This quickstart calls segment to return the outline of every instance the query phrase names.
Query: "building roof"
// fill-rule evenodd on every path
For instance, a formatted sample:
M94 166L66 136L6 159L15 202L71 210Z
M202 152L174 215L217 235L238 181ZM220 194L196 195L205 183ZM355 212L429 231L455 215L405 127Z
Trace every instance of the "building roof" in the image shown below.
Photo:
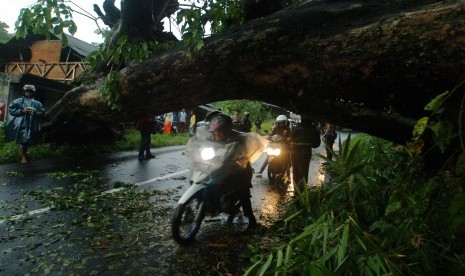
M4 44L0 43L0 57L7 60L18 57L20 54L22 58L27 60L27 57L30 57L30 46L33 42L38 41L44 40L46 39L45 35L40 35L30 34L23 38L18 38L14 37ZM88 43L70 35L66 35L68 40L68 44L65 48L71 49L75 53L76 57L83 58L85 57L93 51L98 50L98 47L94 45ZM62 36L51 33L51 37L50 40L62 40Z
M88 55L92 52L98 50L98 47L94 45L88 43L84 41L70 35L66 35L66 36L68 40L68 45L69 47L77 52L84 57ZM61 40L61 35L55 36Z

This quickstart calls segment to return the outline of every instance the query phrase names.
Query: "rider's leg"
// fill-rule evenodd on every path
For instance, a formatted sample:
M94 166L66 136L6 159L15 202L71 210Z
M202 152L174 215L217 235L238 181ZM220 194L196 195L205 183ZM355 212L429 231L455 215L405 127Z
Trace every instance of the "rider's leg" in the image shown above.
M264 162L261 167L259 173L262 174L268 164L269 157L267 156L265 160L264 161Z
M257 225L256 219L253 213L250 197L246 197L248 198L242 198L241 201L241 205L245 216L249 219L248 229L255 228Z
M212 206L215 210L218 210L220 207L220 194L217 185L208 185L204 191L203 197L205 202L210 202Z

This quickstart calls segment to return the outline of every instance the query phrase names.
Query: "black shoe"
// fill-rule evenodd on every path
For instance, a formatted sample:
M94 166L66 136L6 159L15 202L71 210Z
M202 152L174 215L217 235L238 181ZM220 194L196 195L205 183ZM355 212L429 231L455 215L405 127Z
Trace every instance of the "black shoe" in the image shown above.
M253 217L251 218L249 218L249 222L247 228L247 230L253 230L257 229L258 224L257 223L255 218Z
M143 155L139 155L138 158L139 161L143 161L144 160L144 156Z
M151 153L147 154L146 154L145 158L148 159L149 159L156 158L154 157L156 156Z

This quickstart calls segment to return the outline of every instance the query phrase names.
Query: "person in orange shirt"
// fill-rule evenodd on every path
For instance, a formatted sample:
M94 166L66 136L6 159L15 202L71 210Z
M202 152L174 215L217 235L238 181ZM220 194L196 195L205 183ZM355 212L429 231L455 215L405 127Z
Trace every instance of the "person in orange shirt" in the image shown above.
M173 120L173 114L171 113L166 113L164 119L164 134L170 135L171 131L172 124Z

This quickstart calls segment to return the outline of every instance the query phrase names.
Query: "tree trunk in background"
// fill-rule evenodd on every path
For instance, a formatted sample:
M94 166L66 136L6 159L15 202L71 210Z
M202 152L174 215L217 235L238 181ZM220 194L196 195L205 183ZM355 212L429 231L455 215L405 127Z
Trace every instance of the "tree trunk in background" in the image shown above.
M465 71L465 1L428 3L407 6L397 3L331 1L327 2L308 2L284 9L270 16L251 21L242 27L206 40L205 47L198 53L193 54L185 49L178 49L123 69L120 83L122 90L122 109L115 118L135 118L144 114L161 113L182 108L190 108L199 104L229 99L242 99L259 100L278 105L297 113L304 113L314 117L331 117L338 124L403 144L410 136L413 123L423 115L423 107L436 95L452 88L462 79Z
M172 33L163 31L163 18L169 17L179 9L178 0L127 0L121 1L121 12L114 4L115 0L105 0L103 6L105 15L97 4L94 4L94 12L103 20L105 24L111 28L115 27L115 30L110 40L110 44L115 45L121 36L126 36L131 40L162 41L177 41L177 39Z

